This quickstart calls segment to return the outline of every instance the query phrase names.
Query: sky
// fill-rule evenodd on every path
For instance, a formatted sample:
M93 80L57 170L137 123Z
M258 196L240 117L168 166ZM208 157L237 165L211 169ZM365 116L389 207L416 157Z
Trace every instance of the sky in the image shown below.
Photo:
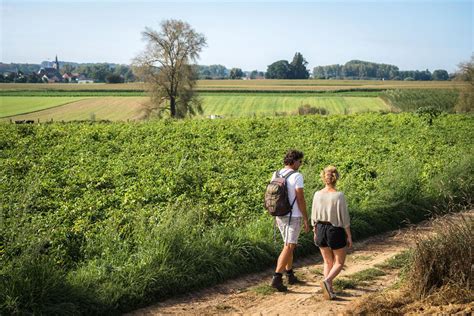
M265 71L270 64L281 59L291 61L296 52L300 52L308 62L309 70L318 65L341 64L354 59L397 65L402 70L446 69L450 72L456 71L458 63L469 60L473 53L474 31L474 0L451 0L359 1L355 0L337 1L184 1L176 0L172 2L144 0L48 0L0 0L1 27L0 31L1 63L39 63L45 60L53 60L57 54L60 61L81 62L105 62L127 64L145 48L141 33L147 26L159 31L161 21L168 19L179 19L189 23L191 27L206 37L207 45L201 53L198 63L203 65L222 64L228 68L237 67L247 71L255 70Z

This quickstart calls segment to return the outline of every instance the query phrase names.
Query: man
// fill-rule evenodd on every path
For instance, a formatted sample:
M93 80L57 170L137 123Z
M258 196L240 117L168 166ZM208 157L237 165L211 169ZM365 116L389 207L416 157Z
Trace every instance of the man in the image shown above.
M289 284L294 284L299 281L293 272L292 267L294 250L298 242L298 238L301 230L301 224L302 220L306 234L310 230L306 210L306 205L304 197L304 188L303 177L301 173L297 172L302 163L303 153L296 150L289 150L284 159L284 168L278 172L280 177L284 177L290 174L286 179L287 183L288 195L289 201L292 206L292 211L288 214L284 216L276 216L276 222L284 241L284 245L278 259L276 269L273 277L271 286L279 291L286 291L287 287L283 283L282 277L285 270ZM272 180L277 176L275 171Z

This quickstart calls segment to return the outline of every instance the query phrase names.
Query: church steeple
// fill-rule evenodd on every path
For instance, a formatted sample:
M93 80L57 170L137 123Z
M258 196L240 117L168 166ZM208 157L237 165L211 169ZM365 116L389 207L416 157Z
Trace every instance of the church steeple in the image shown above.
M53 67L54 68L58 70L59 72L59 64L57 56L57 54L55 60Z

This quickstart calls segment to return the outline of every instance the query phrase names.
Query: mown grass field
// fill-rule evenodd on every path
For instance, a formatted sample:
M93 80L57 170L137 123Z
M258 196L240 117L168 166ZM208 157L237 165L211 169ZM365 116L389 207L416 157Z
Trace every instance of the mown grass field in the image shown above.
M0 119L4 121L27 120L33 120L42 122L49 121L99 120L123 121L140 119L142 104L147 101L147 97L89 97L87 98L77 98L78 101L69 103L62 106L51 106L50 108L39 111L1 118ZM29 97L33 99L42 99L54 101L58 97ZM24 100L28 102L28 97L18 97ZM24 106L25 113L28 109L28 106ZM17 97L7 97L13 99Z
M53 98L39 97L18 97L0 96L0 118L3 117L12 116L24 113L28 113L42 110L63 105L80 100L85 98L77 97L57 97Z
M205 93L200 95L204 111L201 117L206 117L213 114L226 117L267 116L278 114L284 114L288 115L295 114L300 106L305 105L326 109L329 114L344 114L366 112L390 111L390 107L381 99L377 97L354 97L338 96L326 97L317 95L299 94L255 94L243 93L239 94L213 93ZM60 97L1 97L6 108L11 109L10 114L15 110L19 113L26 113L21 115L11 116L3 120L23 120L27 119L45 121L52 120L56 121L89 120L93 115L96 120L110 120L114 121L139 120L141 116L141 106L147 102L147 97L89 97L83 100L58 107L59 99L65 99ZM44 111L37 111L35 103L44 99ZM48 100L51 108L46 110ZM33 105L30 109L27 104Z

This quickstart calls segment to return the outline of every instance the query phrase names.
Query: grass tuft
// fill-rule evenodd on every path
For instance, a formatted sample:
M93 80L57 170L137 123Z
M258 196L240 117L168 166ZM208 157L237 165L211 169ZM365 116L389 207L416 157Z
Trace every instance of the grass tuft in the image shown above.
M387 274L380 269L374 268L368 268L370 269L363 270L348 276L339 279L335 279L333 284L335 291L341 291L345 289L352 289L357 287L357 286L373 280L380 276Z
M378 264L373 265L377 268L384 269L400 269L404 267L409 262L410 256L410 252L408 251L404 251L388 259L385 262Z
M276 289L267 284L260 284L260 285L253 287L250 290L255 293L263 296L270 295L276 292Z

